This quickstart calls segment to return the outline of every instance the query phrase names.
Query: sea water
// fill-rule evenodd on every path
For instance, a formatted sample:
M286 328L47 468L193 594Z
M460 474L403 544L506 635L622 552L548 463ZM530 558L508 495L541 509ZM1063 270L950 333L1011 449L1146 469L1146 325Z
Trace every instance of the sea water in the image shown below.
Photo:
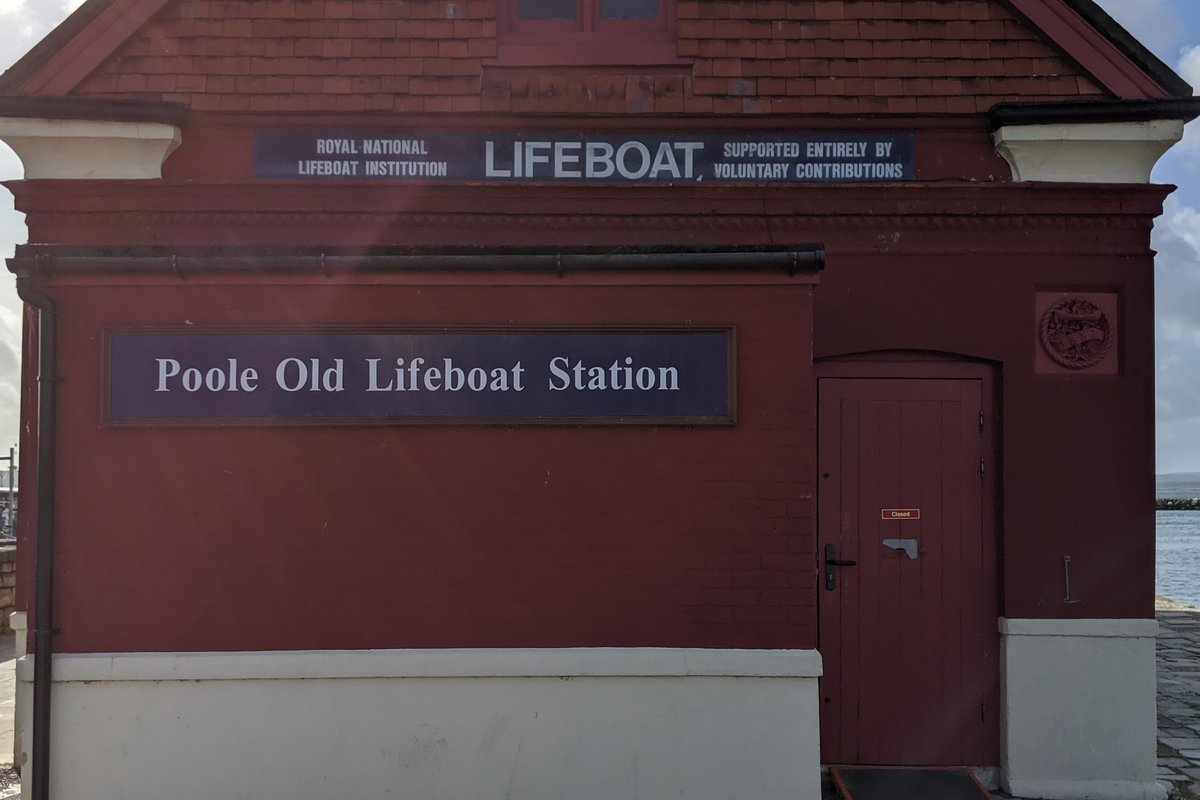
M1200 608L1200 511L1157 511L1157 543L1155 593Z
M1158 511L1157 519L1156 594L1174 599L1200 608L1200 511ZM1200 498L1200 473L1175 473L1156 476L1156 495L1161 499Z

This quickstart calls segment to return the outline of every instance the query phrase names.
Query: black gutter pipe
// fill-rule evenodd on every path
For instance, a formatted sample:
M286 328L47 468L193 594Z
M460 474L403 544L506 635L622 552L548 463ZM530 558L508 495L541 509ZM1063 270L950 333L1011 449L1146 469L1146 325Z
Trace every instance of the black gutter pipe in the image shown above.
M561 274L577 271L782 271L792 275L822 270L826 262L823 244L749 247L713 247L671 246L557 249L539 248L407 248L362 252L298 250L176 250L143 249L79 252L66 248L22 247L7 263L17 274L44 274L62 272L174 273L182 277L189 273L302 271L328 274L334 272L543 272Z
M1178 120L1186 123L1200 117L1200 98L1189 97L1151 100L1113 101L1073 101L1042 103L1002 103L992 107L989 112L989 123L993 131L1001 127L1015 125L1097 123L1122 122L1140 122L1162 120Z
M56 451L56 319L54 303L49 297L30 288L25 277L17 277L17 294L23 301L38 310L38 391L37 446L35 564L33 741L32 766L32 800L49 800L51 696L52 690L53 578Z

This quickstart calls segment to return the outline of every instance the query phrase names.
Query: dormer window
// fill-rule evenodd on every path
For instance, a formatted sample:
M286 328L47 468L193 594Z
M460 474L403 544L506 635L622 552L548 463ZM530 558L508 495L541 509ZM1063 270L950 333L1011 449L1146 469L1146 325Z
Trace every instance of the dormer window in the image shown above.
M501 13L499 23L499 60L505 63L540 65L601 65L671 63L678 60L674 34L674 0L500 0Z

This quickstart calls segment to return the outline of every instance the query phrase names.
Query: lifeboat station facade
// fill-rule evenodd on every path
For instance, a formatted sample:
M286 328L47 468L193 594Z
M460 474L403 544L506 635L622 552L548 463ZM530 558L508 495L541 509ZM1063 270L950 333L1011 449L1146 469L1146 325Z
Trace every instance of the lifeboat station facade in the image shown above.
M30 233L9 263L26 306L22 447L21 608L29 652L19 663L23 796L37 798L404 797L425 799L819 798L823 766L965 767L1022 798L1164 799L1155 777L1152 226L1171 188L1149 184L1150 169L1199 111L1189 87L1089 0L90 0L0 79L0 137L24 162L25 179L7 183Z

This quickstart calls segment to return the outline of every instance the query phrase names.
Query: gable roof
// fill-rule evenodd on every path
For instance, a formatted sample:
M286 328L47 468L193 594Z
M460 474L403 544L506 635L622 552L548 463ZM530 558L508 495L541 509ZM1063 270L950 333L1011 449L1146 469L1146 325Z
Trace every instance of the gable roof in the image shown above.
M17 94L66 95L93 71L106 61L153 17L173 0L88 0L0 77L0 92Z
M1120 25L1093 0L1005 0L1016 10L1120 99L1150 99L1158 97L1191 97L1192 87Z
M1146 100L1191 97L1192 87L1132 36L1092 0L992 0L1010 7L1118 100ZM0 77L0 95L66 96L109 60L160 11L178 0L89 0Z

